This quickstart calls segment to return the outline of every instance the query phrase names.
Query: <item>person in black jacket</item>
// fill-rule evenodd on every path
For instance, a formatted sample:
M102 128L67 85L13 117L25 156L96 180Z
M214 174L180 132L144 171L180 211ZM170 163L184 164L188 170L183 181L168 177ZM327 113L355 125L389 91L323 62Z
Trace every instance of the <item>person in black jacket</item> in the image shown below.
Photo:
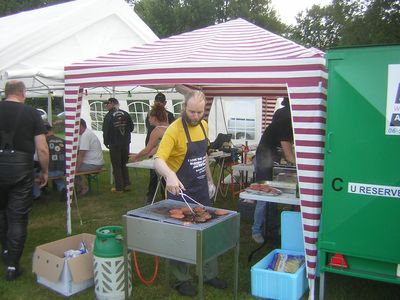
M157 174L154 170L150 169L150 176L147 195L147 203L151 203L157 188L158 180ZM147 146L152 131L154 130L155 126L152 126L149 121L149 114L148 114L145 121L147 132L146 138L145 141L145 145ZM165 108L165 106L167 102L166 100L166 96L162 93L158 93L155 97L154 102L154 104L158 103L162 104ZM168 124L171 124L175 119L175 118L172 112L168 111L166 111L167 115Z
M129 173L126 164L128 162L129 150L131 139L131 132L133 131L134 127L131 116L126 111L119 109L119 103L117 99L113 98L109 98L106 105L108 112L104 118L102 132L103 130L103 137L105 146L110 150L110 156L115 183L115 188L110 189L113 192L121 193L129 189L130 184Z

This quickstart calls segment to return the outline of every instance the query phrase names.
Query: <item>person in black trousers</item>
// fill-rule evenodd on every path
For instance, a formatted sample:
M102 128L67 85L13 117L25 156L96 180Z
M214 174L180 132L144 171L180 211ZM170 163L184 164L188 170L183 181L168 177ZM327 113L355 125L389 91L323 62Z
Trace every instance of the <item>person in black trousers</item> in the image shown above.
M26 89L24 83L18 80L7 81L5 88L6 99L0 102L0 239L2 247L2 258L6 268L5 280L10 281L16 280L21 274L20 261L27 236L28 216L33 204L34 166L34 154L36 149L41 169L39 186L43 187L47 184L48 176L49 151L45 136L46 130L40 115L36 109L25 105Z
M110 156L115 183L115 188L110 189L113 192L120 193L129 190L130 182L128 169L126 165L128 161L130 143L131 141L131 132L133 131L134 127L131 116L126 111L119 109L119 101L115 98L109 98L105 105L108 111L104 119L102 131L103 131L103 137L105 146L110 150Z
M150 176L147 195L147 203L151 203L157 188L158 180L158 179L157 175L155 171L150 169ZM145 145L147 146L152 131L154 130L155 126L152 126L149 121L149 116L148 114L145 121L147 132L147 133L145 141ZM163 93L159 93L155 96L154 103L154 104L159 103L163 105L165 108L166 102L167 104L166 97ZM167 114L168 124L171 124L174 120L175 122L175 118L172 112L166 110Z

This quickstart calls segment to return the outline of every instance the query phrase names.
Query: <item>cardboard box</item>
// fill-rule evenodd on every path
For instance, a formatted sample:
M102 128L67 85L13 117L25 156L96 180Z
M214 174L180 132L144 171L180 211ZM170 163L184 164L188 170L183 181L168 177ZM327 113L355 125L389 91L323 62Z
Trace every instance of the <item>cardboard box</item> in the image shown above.
M265 257L254 265L251 269L251 289L252 295L260 298L292 300L300 299L308 288L308 282L306 278L306 271L305 264L302 264L298 270L293 274L291 273L279 272L272 270L268 270L267 267L272 260L275 253L289 254L294 255L304 255L304 247L302 227L301 216L298 212L283 211L281 219L281 249L276 249L272 251Z
M70 296L89 287L94 285L93 264L93 257L92 253L95 235L83 233L45 244L36 247L33 260L32 272L37 275L37 282L65 296ZM82 241L84 242L89 252L73 258L65 259L64 252L71 249L78 250Z

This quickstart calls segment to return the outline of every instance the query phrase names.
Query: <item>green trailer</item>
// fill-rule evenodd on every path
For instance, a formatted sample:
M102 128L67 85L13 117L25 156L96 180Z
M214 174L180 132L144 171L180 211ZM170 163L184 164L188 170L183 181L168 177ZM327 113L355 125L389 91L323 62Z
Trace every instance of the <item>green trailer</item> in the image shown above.
M324 272L328 272L400 284L400 45L392 45L335 49L328 51L327 58L329 75L328 80L327 122L326 131L324 175L321 223L318 239L318 247L320 258L320 299L324 298Z

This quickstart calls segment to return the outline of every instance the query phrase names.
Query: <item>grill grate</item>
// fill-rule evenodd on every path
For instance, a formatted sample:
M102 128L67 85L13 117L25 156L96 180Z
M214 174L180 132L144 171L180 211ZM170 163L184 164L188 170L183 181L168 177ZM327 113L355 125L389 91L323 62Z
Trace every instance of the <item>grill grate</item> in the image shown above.
M182 208L186 206L184 202L173 200L168 199L162 201L133 210L127 212L127 215L132 216L163 222L190 227L197 228L206 228L225 219L230 217L230 215L237 212L226 210L229 214L222 216L217 216L214 212L219 208L209 207L205 207L207 211L211 214L212 218L203 223L194 223L188 224L183 220L171 218L169 214L169 210L176 208ZM192 209L198 205L191 205Z

